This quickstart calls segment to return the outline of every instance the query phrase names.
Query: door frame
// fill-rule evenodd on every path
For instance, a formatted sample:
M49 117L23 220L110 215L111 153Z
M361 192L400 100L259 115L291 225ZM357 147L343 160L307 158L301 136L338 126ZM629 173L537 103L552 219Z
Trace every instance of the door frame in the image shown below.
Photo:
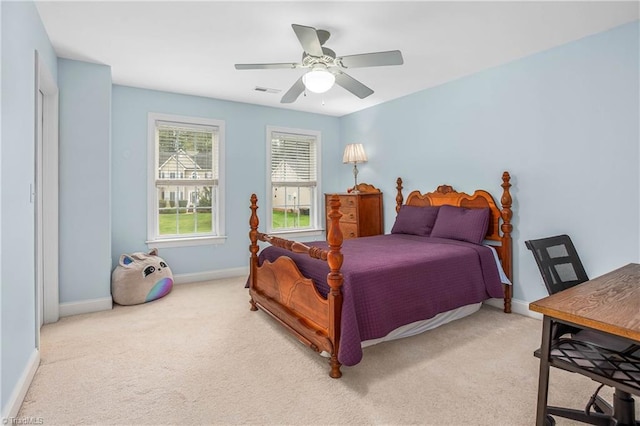
M35 89L36 115L35 119L36 139L35 162L36 166L35 175L36 183L35 206L35 220L42 218L41 232L37 232L35 244L36 280L36 339L39 348L39 330L42 323L49 323L58 321L59 317L59 213L58 209L59 179L59 143L58 132L59 110L59 91L56 83L50 71L36 50L35 55ZM42 139L38 138L38 133L41 129ZM40 108L42 112L42 122L39 116ZM43 93L42 101L38 94ZM41 187L37 188L39 179ZM41 282L38 277L43 277Z

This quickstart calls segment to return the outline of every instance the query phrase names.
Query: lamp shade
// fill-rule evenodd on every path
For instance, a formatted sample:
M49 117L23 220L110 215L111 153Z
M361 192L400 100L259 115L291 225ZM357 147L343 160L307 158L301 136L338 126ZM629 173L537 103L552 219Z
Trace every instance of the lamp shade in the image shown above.
M328 71L324 65L320 64L320 66L316 66L310 71L303 75L302 79L303 83L308 90L315 93L323 93L328 91L333 85L335 81L335 77L332 73Z
M368 161L367 157L362 144L360 143L350 144L346 145L343 156L343 163L363 163Z

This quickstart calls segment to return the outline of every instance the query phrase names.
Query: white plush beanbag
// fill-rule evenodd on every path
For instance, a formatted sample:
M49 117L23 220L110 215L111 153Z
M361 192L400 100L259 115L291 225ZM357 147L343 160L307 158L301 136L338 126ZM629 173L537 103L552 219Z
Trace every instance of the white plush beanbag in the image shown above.
M172 290L173 282L173 276L171 270L161 257L157 255L158 251L154 248L148 253L137 252L129 255L125 254L121 255L118 266L114 270L112 274L111 291L114 302L121 305L133 305L148 302L165 296Z

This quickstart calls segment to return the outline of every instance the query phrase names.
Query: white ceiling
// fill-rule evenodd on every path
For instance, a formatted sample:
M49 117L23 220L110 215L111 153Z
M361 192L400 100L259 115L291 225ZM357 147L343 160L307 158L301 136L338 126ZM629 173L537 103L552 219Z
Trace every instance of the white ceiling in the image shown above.
M422 90L635 20L639 19L639 3L635 1L506 2L458 1L443 2L427 1L393 2L334 1L326 2L295 1L274 2L266 1L200 2L45 1L35 3L58 57L111 65L113 83L117 84L339 116ZM334 50L338 56L399 49L404 56L404 65L351 69L349 74L374 90L374 94L362 100L338 86L323 95L313 94L301 95L294 104L280 104L280 98L304 71L300 69L258 70L235 70L234 63L300 62L302 49L291 27L292 23L328 30L332 35L325 45ZM256 86L281 90L277 94L254 91Z

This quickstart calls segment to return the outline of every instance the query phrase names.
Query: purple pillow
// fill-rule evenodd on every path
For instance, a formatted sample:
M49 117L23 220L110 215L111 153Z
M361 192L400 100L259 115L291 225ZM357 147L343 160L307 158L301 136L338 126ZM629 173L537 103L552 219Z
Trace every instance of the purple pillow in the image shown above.
M447 205L442 205L440 209L431 233L431 237L447 238L481 244L483 241L488 229L490 214L489 208L466 208Z
M427 206L422 207L418 206L414 206L402 205L398 213L394 224L391 231L392 234L409 234L423 236L429 236L432 230L438 214L439 207Z

